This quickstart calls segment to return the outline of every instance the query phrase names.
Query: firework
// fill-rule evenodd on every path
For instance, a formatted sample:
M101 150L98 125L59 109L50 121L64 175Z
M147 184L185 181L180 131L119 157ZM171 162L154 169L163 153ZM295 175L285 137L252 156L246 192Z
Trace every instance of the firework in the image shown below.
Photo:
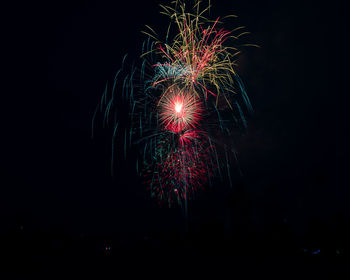
M243 27L238 27L230 31L224 29L220 18L211 21L204 16L210 8L210 4L202 10L200 6L201 1L196 1L191 13L187 12L184 1L174 1L172 6L161 6L163 14L168 15L170 22L164 41L158 39L158 35L151 27L147 26L148 31L144 32L148 37L142 46L141 59L128 70L125 66L126 56L124 57L121 70L116 74L112 87L106 89L94 114L93 124L101 111L104 125L112 128L112 171L116 144L123 149L124 158L130 146L139 151L136 161L136 170L143 178L152 196L171 205L176 202L183 206L197 191L209 184L212 176L227 177L232 185L230 174L230 153L237 157L231 144L232 132L246 127L245 114L253 111L242 82L236 71L236 59L243 44L238 45L240 37L248 33L243 31Z
M201 104L198 98L191 92L186 91L176 88L172 87L165 92L161 97L158 103L159 117L162 126L167 130L180 134L185 132L188 130L193 129L199 126L199 122L202 117L201 116L202 109Z

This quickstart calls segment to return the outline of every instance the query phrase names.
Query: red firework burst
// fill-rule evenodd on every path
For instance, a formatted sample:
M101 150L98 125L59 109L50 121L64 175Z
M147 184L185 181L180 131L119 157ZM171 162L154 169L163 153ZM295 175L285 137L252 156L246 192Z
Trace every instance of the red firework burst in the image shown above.
M203 109L199 100L194 93L185 90L181 90L177 88L170 88L163 94L159 101L158 105L160 112L160 119L161 123L165 129L171 131L175 133L180 133L188 129L193 129L197 127L202 117L202 113Z
M209 178L212 176L214 168L213 161L211 160L209 151L211 147L202 134L196 134L194 141L189 138L181 145L168 151L167 153L159 154L160 158L155 167L154 172L148 174L148 180L153 197L158 198L160 203L163 201L167 201L170 205L176 201L181 204L183 201L193 197L194 193L205 186Z

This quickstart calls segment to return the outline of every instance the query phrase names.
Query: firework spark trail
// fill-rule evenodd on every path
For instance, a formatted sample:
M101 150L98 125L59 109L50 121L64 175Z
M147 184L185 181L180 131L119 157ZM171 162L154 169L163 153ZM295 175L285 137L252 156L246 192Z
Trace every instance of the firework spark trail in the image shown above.
M146 24L148 31L142 32L149 37L142 45L139 67L133 65L130 70L126 70L126 55L122 61L122 67L115 76L110 94L107 85L93 117L93 127L99 112L103 113L103 126L112 127L112 172L115 153L126 155L129 148L138 149L139 156L136 160L136 170L143 178L152 196L160 201L167 201L169 206L176 202L187 207L187 200L194 196L196 191L204 187L211 181L211 177L217 174L222 178L225 173L232 186L230 158L236 158L236 151L231 157L227 154L234 149L226 144L231 140L233 131L244 129L247 124L245 113L252 113L252 107L242 82L236 71L236 58L242 52L236 42L248 32L243 32L243 26L228 31L221 27L223 18L217 17L214 21L203 17L210 10L210 0L208 7L200 8L201 1L196 1L192 13L186 10L184 1L176 0L173 6L161 6L162 12L171 19L164 42L158 39L156 32ZM123 75L123 79L118 78Z

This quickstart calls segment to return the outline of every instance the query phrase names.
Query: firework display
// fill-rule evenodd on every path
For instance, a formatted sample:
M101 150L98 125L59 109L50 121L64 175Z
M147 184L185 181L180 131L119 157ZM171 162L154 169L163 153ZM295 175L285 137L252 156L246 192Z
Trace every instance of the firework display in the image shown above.
M147 31L142 32L148 37L143 44L139 60L130 67L126 67L127 55L123 58L122 67L117 73L111 87L107 86L97 107L93 119L93 129L97 118L101 118L105 127L110 127L112 132L112 171L115 159L124 157L115 151L117 146L125 158L129 149L137 151L135 162L137 172L143 179L152 196L161 202L184 204L200 189L208 185L214 176L228 180L231 185L230 169L236 156L232 143L232 132L244 130L247 124L245 115L252 112L252 107L242 82L236 71L240 48L249 44L239 44L241 36L247 34L241 26L227 32L222 26L224 18L236 18L232 16L211 20L204 16L210 12L210 0L203 9L201 1L195 1L195 5L188 10L185 1L172 1L172 6L161 6L161 13L169 17L170 21L164 40L160 40L156 32L150 27L146 25Z

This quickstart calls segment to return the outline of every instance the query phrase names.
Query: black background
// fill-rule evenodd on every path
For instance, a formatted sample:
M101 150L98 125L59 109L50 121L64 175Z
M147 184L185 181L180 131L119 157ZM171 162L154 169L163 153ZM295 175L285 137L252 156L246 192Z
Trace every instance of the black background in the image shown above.
M242 177L234 176L234 188L221 184L210 186L189 203L187 220L180 207L159 207L136 177L132 163L126 163L113 179L110 175L110 158L109 141L102 132L94 139L90 138L92 115L107 82L112 80L125 53L136 56L145 37L141 32L147 24L162 32L167 24L167 18L159 14L159 1L66 1L15 3L3 8L5 57L8 86L3 95L3 161L0 206L2 252L21 276L44 269L79 263L86 270L86 262L112 269L121 264L120 259L129 264L150 260L152 255L177 259L167 264L201 257L248 260L271 260L291 272L290 257L296 264L294 272L304 269L311 275L327 273L346 274L346 260L349 255L349 229L350 216L347 174L346 102L341 101L347 90L331 78L346 73L345 57L334 58L346 50L345 7L335 2L326 4L300 1L233 1L215 0L211 13L213 17L235 14L239 16L237 24L246 26L251 33L248 38L262 48L246 48L240 59L239 73L245 83L255 111L249 119L247 132L236 140ZM263 265L267 274L275 271L276 267ZM247 267L256 267L253 261ZM29 264L26 270L22 264Z

